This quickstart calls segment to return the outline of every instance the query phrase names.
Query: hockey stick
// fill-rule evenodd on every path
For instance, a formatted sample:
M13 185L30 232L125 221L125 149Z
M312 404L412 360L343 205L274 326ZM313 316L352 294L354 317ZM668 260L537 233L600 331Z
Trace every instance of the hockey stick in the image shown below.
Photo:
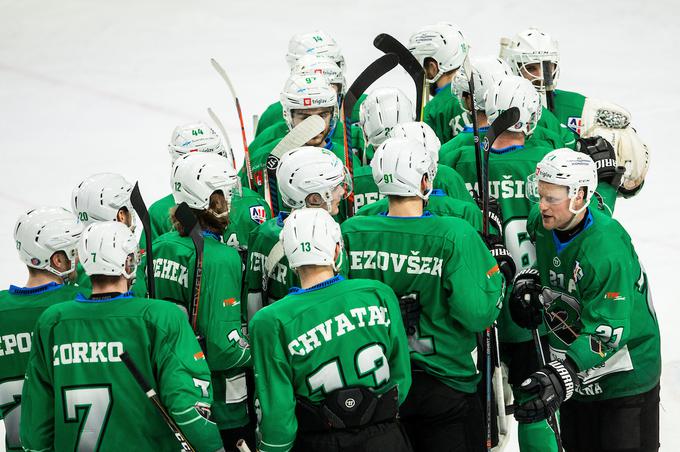
M143 231L145 239L146 272L147 274L147 288L149 298L155 298L155 284L153 268L153 263L152 240L149 214L141 193L137 182L134 186L130 196L130 200L133 207L139 217L143 227Z
M416 103L415 107L416 121L422 121L424 106L424 99L426 95L425 71L421 64L405 46L395 38L388 34L383 33L376 36L372 44L384 53L393 53L397 55L399 59L399 64L410 76L413 80L416 90Z
M200 294L202 275L204 244L204 240L200 226L196 217L186 202L182 202L177 208L175 212L175 217L181 225L183 229L190 237L193 243L196 253L194 271L194 282L192 290L192 300L188 310L190 323L199 340L202 338L198 331L197 324L197 319L200 300Z
M236 447L239 452L251 452L251 451L244 439L239 439L236 444Z
M249 189L253 189L253 178L249 152L245 131L245 127L240 103L232 83L229 78L226 72L218 62L213 58L211 58L211 64L227 85L232 96L235 101L235 103L239 119L242 134L242 138L244 149L244 163L245 163L248 180Z
M303 146L313 138L324 131L326 124L324 120L318 115L312 115L300 123L289 132L275 147L267 157L266 161L267 183L268 185L267 190L273 215L276 216L280 213L280 208L278 200L278 186L276 174L280 159L285 153L293 149Z
M543 75L546 94L546 100L547 108L552 112L554 112L554 82L552 70L550 61L542 61L542 71Z
M463 71L468 82L469 95L472 100L471 117L473 129L475 156L475 161L476 167L478 188L477 191L479 197L482 198L482 193L484 190L483 184L480 141L476 109L474 107L474 79L470 60L468 55L466 55L462 67Z
M163 405L159 397L153 388L148 383L132 360L128 352L124 352L119 356L140 387L159 412L181 446L182 450L195 452L195 450L174 420Z
M351 152L351 117L352 111L357 102L359 97L377 80L398 65L399 60L396 54L389 53L382 56L369 65L357 78L348 89L342 102L341 117L344 122L343 133L343 137L345 160L345 164L349 172L350 177L353 181L353 152ZM354 216L354 194L350 193L348 197L347 210L347 218Z
M563 448L559 426L555 414L552 414L547 421L550 427L553 431L555 435L555 439L557 444L558 452L562 452ZM532 329L532 338L534 342L541 369L546 363L544 352L540 341L540 337L537 329Z
M212 120L217 126L221 133L224 138L234 169L236 169L236 162L235 157L232 146L225 128L222 122L212 109L208 106L207 111Z

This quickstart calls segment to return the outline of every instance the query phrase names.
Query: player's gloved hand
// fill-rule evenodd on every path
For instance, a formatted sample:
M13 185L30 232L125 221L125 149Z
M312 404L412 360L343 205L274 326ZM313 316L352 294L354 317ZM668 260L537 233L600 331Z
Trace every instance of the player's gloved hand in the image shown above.
M599 136L584 138L579 138L576 143L576 151L589 155L595 163L597 168L598 180L606 182L617 189L620 187L623 176L625 172L625 167L617 165L617 159L615 150L609 141Z
M483 238L491 254L496 260L500 270L504 277L506 282L508 283L513 280L516 271L516 267L513 259L503 242L502 238L496 235L490 235Z
M501 210L497 200L494 196L489 196L488 213L489 225L496 229L498 235L503 236L503 218ZM475 191L471 191L472 196L478 206L479 209L483 211L483 204L481 199Z
M548 418L554 414L562 403L570 398L578 384L577 370L575 365L567 358L565 361L556 360L549 363L529 376L520 386L520 399L528 399L516 406L514 416L519 423L530 423L540 421Z
M510 305L509 307L511 316L514 322L521 327L532 330L536 329L542 324L543 320L542 310L543 306L541 300L542 288L539 271L533 268L529 268L519 272L516 276L513 283L514 287L509 301Z

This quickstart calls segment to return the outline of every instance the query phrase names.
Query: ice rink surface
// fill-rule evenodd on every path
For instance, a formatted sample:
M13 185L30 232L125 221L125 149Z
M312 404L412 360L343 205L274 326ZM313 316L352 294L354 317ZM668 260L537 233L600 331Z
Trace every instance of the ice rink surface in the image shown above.
M680 290L675 283L680 242L678 231L680 202L671 188L677 180L680 159L671 139L676 130L671 121L680 116L680 93L676 82L680 65L677 49L680 33L676 20L680 4L669 0L646 4L622 0L553 2L543 1L451 2L348 1L331 3L307 0L244 2L231 1L121 0L113 2L63 0L59 2L0 0L0 232L1 287L25 283L26 271L17 259L11 232L19 213L42 204L69 207L72 188L87 175L104 171L119 172L131 181L139 180L148 204L169 192L169 158L166 147L174 126L197 119L209 120L205 108L211 105L225 122L236 153L243 154L235 109L223 83L208 62L214 56L227 70L236 86L248 125L247 135L252 140L251 115L261 113L279 94L288 72L284 57L291 34L320 28L334 36L344 51L350 81L380 53L371 44L377 33L388 32L404 42L415 29L432 22L447 21L458 24L464 31L476 55L498 54L498 40L531 25L540 26L559 40L561 49L560 88L620 103L632 112L634 126L649 146L652 156L651 168L640 196L617 203L615 216L626 227L647 270L662 331L663 372L661 401L662 451L680 450L680 430L672 427L680 417L680 328L673 326L674 315L680 314ZM415 95L406 74L398 68L378 83L382 85L398 85Z

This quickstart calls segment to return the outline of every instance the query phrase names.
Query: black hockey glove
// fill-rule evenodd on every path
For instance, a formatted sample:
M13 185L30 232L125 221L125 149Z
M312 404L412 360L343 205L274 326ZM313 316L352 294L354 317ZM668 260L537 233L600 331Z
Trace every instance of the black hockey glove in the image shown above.
M516 406L514 416L519 423L531 423L546 419L553 415L559 408L561 404L572 396L578 384L577 370L574 364L568 359L564 361L556 360L551 362L529 376L520 386L519 400L525 400Z
M616 153L610 142L599 136L584 138L579 138L576 143L576 151L589 155L596 164L598 177L598 181L608 183L616 189L621 185L621 181L625 171L625 167L617 165Z
M536 329L541 325L543 321L541 296L542 292L542 287L538 270L530 268L521 271L515 276L513 290L509 301L510 305L509 307L511 316L514 322L521 327L532 330Z
M489 196L488 213L489 225L496 230L498 235L503 236L503 218L502 213L500 207L496 198ZM472 196L478 206L479 209L483 211L483 204L481 199L475 191L471 191Z
M516 267L513 259L503 242L502 238L496 235L491 235L483 238L491 254L497 262L500 270L508 284L513 280L516 271Z

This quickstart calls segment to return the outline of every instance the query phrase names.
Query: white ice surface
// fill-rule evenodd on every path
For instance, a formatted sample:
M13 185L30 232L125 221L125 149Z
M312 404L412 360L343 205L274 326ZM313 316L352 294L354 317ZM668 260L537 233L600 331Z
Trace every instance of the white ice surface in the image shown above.
M204 108L212 106L227 125L233 145L241 152L240 135L234 106L222 82L210 66L209 58L216 57L231 75L246 115L249 138L251 118L276 99L288 72L284 57L289 36L296 32L322 28L334 36L345 51L350 81L380 53L372 47L372 39L380 32L388 32L404 42L417 27L444 19L461 25L477 55L498 53L498 39L531 25L540 25L560 40L562 56L561 88L621 103L632 112L634 124L651 149L652 162L645 189L635 199L619 201L615 216L626 226L647 269L661 325L664 366L662 389L662 450L680 450L680 430L672 427L680 416L680 328L672 326L680 296L674 282L680 239L677 231L679 200L670 192L680 161L671 139L680 108L680 92L677 88L679 31L676 20L680 4L667 0L647 4L622 0L553 2L549 1L443 2L364 1L324 2L307 0L244 2L234 1L120 0L113 2L63 0L59 2L0 0L0 20L0 231L6 231L0 242L0 286L24 282L27 274L14 252L12 229L18 214L37 205L70 205L70 191L86 174L103 171L122 172L131 182L138 179L148 204L169 192L167 145L171 130L179 123L208 118ZM397 69L380 84L398 84L413 93L405 74Z

